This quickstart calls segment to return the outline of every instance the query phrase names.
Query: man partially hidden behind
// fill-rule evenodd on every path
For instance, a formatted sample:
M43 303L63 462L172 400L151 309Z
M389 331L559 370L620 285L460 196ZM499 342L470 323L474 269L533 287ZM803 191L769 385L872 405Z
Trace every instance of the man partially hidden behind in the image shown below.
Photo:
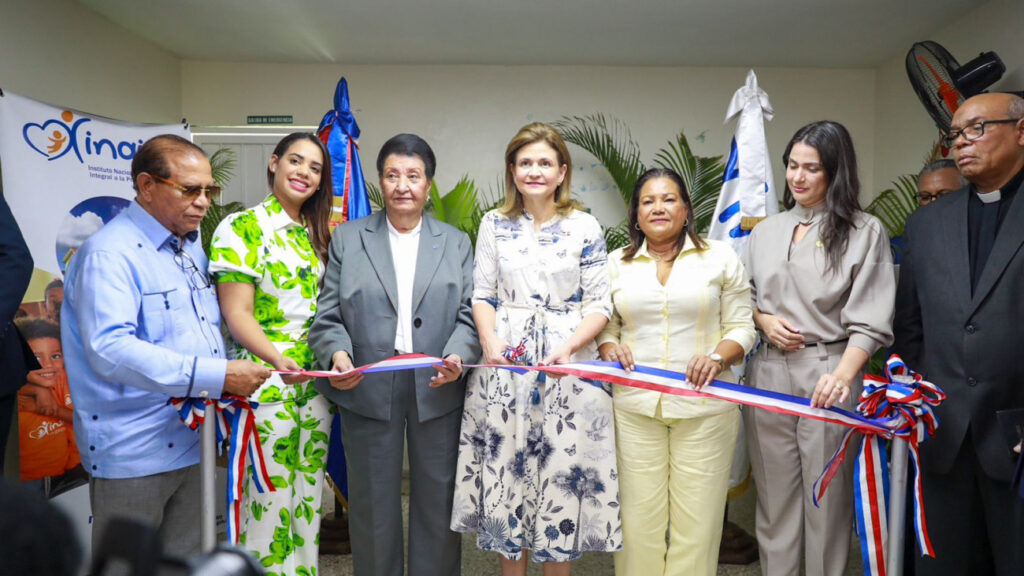
M940 198L960 189L967 185L967 182L960 173L953 159L941 159L926 164L919 173L917 177L917 183L919 208L925 206Z
M90 479L94 553L110 519L125 516L147 522L158 528L166 554L183 557L199 553L199 434L186 427L168 401L173 397L219 398L223 393L248 396L271 374L267 368L249 361L225 360L217 298L207 276L207 260L198 241L198 227L216 193L208 159L199 147L176 135L160 135L143 144L132 161L132 179L137 195L133 203L83 244L68 266L62 315L62 341L73 404L76 442Z
M961 173L971 184L930 207L914 213L907 222L896 305L894 348L912 368L947 392L948 398L936 411L941 422L935 438L923 442L921 449L926 521L937 558L917 558L917 575L1019 575L1024 574L1024 502L1010 487L1017 456L1011 450L1020 438L1010 438L1000 430L996 411L1024 407L1024 344L1020 331L1024 320L1024 179L1024 98L996 93L971 97L956 111L947 140Z

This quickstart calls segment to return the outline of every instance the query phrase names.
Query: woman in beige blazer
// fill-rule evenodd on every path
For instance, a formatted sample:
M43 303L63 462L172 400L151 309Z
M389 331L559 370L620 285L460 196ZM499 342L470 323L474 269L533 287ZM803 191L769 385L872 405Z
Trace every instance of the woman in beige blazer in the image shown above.
M790 141L783 156L786 169L785 205L789 210L760 222L750 235L746 263L750 276L754 320L762 342L747 368L747 384L761 389L809 397L813 406L853 408L860 391L861 370L875 350L891 344L895 281L887 234L878 220L860 210L856 159L851 136L841 124L824 120L802 127ZM811 501L812 486L840 442L845 429L825 422L748 408L744 418L758 498L756 525L763 574L799 574L802 551L808 576L843 574L847 559L852 527L852 468L847 465L830 486L818 509Z

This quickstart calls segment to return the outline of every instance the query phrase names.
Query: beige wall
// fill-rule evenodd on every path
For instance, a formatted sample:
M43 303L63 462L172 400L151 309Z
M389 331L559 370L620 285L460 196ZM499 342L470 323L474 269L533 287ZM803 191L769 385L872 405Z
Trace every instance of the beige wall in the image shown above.
M362 130L361 149L364 171L375 179L374 157L385 139L399 132L417 132L429 141L438 156L438 185L445 191L465 172L485 187L501 176L504 147L519 127L527 122L600 112L622 119L640 145L646 161L682 128L698 155L726 155L735 126L722 124L732 93L745 82L746 68L415 66L366 66L262 64L185 61L182 69L183 113L196 126L244 124L247 114L291 114L298 124L317 124L331 104L336 81L346 75L356 116ZM859 151L865 190L871 190L874 153L874 70L778 69L756 70L777 114L766 130L778 182L782 183L781 154L789 137L806 122L826 118L842 121L851 129ZM602 222L615 224L624 214L622 204L593 160L578 153L573 186Z
M904 62L905 53L878 68L875 99L877 105L875 144L875 183L882 189L901 174L917 172L938 135L938 130L911 87L907 78ZM1008 69L1002 80L989 90L1024 91L1024 0L992 0L949 26L921 39L930 39L944 46L959 63L964 64L984 51L993 51L998 54Z
M114 24L73 0L4 0L0 22L0 88L46 102L123 120L167 123L181 121L181 97L180 62L175 56Z
M721 123L730 96L744 81L746 68L420 66L304 65L180 61L170 53L122 29L72 0L7 0L0 28L0 87L41 100L130 121L173 122L185 117L198 126L240 125L248 114L291 114L299 124L317 124L331 103L335 82L342 74L348 77L357 117L363 129L362 151L368 176L374 178L373 159L383 139L402 130L420 133L435 146L439 159L439 184L444 190L466 172L486 189L500 177L503 148L518 126L533 120L553 120L565 115L601 112L622 119L632 131L646 161L680 129L685 129L698 155L726 154L734 126ZM766 129L779 188L783 179L779 157L791 133L807 122L827 117L844 123L851 129L859 155L865 203L899 174L916 171L936 134L931 121L908 86L901 54L876 69L843 70L764 68L756 71L776 110L776 118ZM949 27L930 34L964 63L984 49L998 52L1010 70L998 87L1024 89L1024 43L1019 40L1019 28L1024 21L1024 1L992 0ZM621 215L621 204L593 159L577 152L576 188L603 221L612 222Z

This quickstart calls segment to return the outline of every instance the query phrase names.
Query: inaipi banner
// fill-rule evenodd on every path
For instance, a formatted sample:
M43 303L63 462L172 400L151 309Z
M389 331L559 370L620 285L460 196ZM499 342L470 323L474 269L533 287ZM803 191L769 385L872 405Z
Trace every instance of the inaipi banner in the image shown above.
M17 473L8 463L8 475L33 484L49 498L85 483L88 478L80 463L72 428L72 402L68 389L60 338L60 309L63 299L63 275L68 263L84 240L129 205L135 195L129 174L135 153L148 138L170 132L189 139L189 129L182 124L166 125L132 124L53 106L5 91L0 98L0 164L4 194L31 251L35 269L16 322L43 367L31 373L17 395L17 434L12 430L9 443L17 442L20 459Z

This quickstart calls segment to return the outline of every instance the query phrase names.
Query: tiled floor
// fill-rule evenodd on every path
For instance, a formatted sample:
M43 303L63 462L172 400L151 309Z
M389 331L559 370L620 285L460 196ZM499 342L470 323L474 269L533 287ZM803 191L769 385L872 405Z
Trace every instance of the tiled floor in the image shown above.
M462 571L465 576L481 576L500 575L498 554L480 551L475 544L475 535L465 535L463 539L463 556ZM609 576L614 573L612 555L608 554L585 554L583 558L574 565L573 574L587 576ZM749 532L753 532L755 499L753 487L729 505L729 518ZM353 574L351 556L320 556L320 576L349 576ZM719 565L718 576L760 576L760 564L755 562L746 566L735 566ZM853 576L862 574L858 543L855 536L851 546L850 560L843 576ZM542 572L539 565L531 562L528 571L530 576L540 576ZM407 511L407 503L403 495L403 502ZM325 502L331 500L325 497Z

